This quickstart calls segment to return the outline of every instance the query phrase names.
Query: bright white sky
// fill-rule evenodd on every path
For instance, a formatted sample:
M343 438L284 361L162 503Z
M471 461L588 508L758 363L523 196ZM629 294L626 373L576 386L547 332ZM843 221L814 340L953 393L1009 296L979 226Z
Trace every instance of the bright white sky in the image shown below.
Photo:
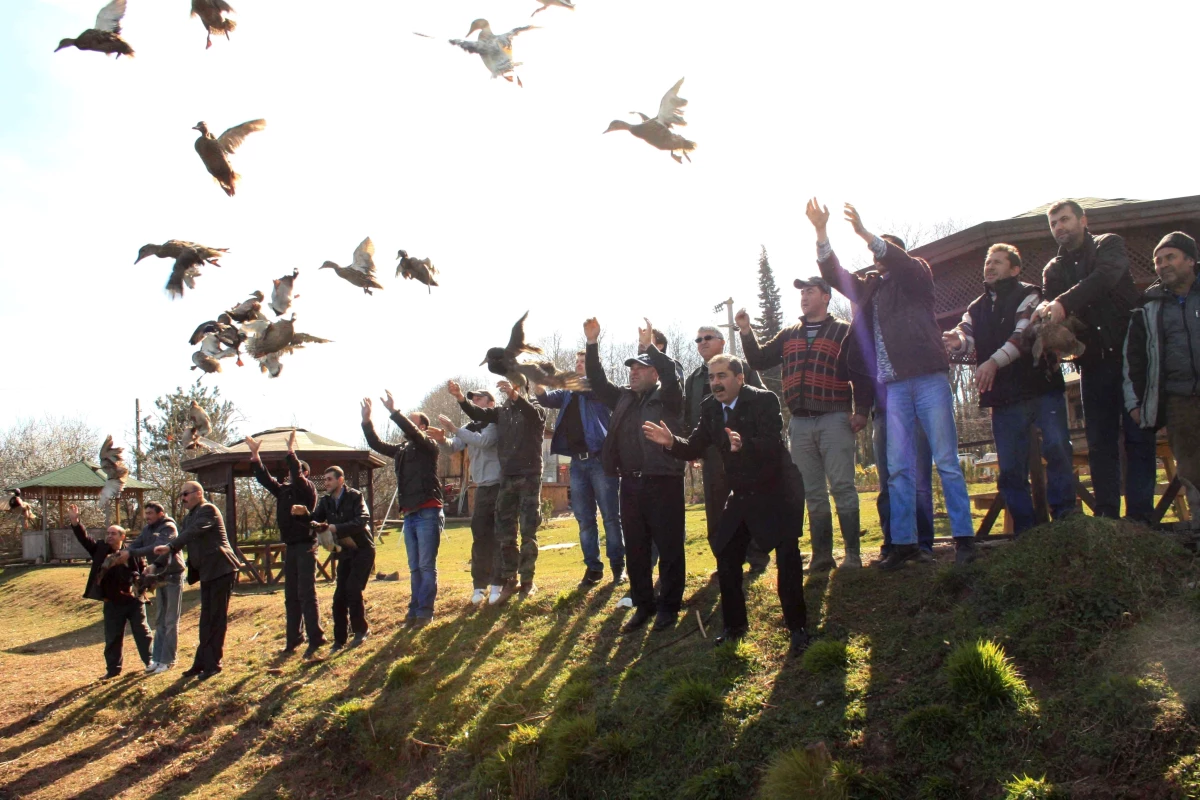
M767 245L790 319L800 313L792 278L814 272L812 235L802 201L815 193L833 209L851 199L869 226L1004 218L1064 195L1153 199L1195 194L1196 47L1200 2L1002 2L715 3L704 0L579 0L575 12L551 7L515 43L525 89L491 78L479 59L445 43L485 15L498 33L528 22L535 0L236 1L238 30L205 52L203 31L184 0L130 0L124 35L138 53L133 61L53 47L90 26L103 0L45 0L9 4L0 34L0 224L3 230L0 302L8 367L0 373L0 426L41 414L83 415L103 431L129 435L135 396L144 402L195 379L187 339L195 326L298 266L297 328L336 340L291 356L281 379L269 380L250 363L209 377L244 413L243 432L294 423L350 443L359 440L357 400L390 388L405 406L450 374L475 372L487 346L504 343L511 323L528 307L531 339L560 329L574 337L589 314L622 339L631 339L642 314L663 326L714 323L713 304L729 296L754 309L758 247ZM654 114L661 95L682 75L695 163L681 165L624 132L601 136L609 121L635 109ZM222 269L207 269L194 292L172 303L163 290L170 262L153 258L133 266L139 246L174 237L231 249ZM219 131L258 116L269 121L234 157L243 181L232 200L209 178L192 148L198 119ZM364 235L374 239L384 290L370 297L317 267L328 258L344 265ZM443 274L436 291L391 277L397 248L432 258ZM834 246L851 255L863 247L840 221L831 230Z

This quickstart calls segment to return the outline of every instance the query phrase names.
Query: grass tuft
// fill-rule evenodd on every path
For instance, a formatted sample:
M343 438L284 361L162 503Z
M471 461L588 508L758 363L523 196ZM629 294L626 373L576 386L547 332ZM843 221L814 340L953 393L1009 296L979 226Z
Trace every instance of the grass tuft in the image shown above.
M778 753L772 760L764 776L759 793L760 800L792 800L797 797L813 800L849 800L849 789L832 779L832 760L824 744L819 743L805 748L795 748Z
M480 789L485 793L498 793L509 796L517 800L530 800L538 795L538 760L540 731L536 728L528 725L519 725L512 729L509 739L490 755L481 761L477 769L476 778Z
M407 658L398 661L391 666L388 671L385 685L387 689L395 689L410 685L416 682L421 674L416 667L413 658Z
M545 757L543 761L541 779L545 784L553 786L563 782L568 775L575 772L577 766L588 752L597 735L597 726L595 716L590 715L570 717L560 721L545 731L542 738L545 742Z
M1030 693L1023 679L1000 645L992 641L982 639L973 643L964 643L954 650L946 661L945 671L952 691L962 700L984 709L994 709L1017 705Z
M701 678L684 677L674 685L667 697L667 708L675 719L692 719L701 718L719 712L724 704L722 695L712 683Z
M1033 778L1025 774L1020 777L1014 776L1004 784L1004 800L1053 800L1064 797L1064 794L1056 790L1054 786L1046 780L1045 776L1038 778Z
M926 753L939 760L950 756L952 748L963 728L964 722L961 712L957 712L942 704L933 704L911 710L902 717L896 727L897 743L903 751L914 753Z
M581 713L586 703L591 700L595 692L595 687L590 681L573 678L565 683L559 690L556 700L556 707L559 711L569 713Z
M741 675L753 668L757 661L758 651L754 645L743 639L736 639L722 643L712 651L714 659L723 675Z
M709 768L687 779L680 788L678 796L683 800L723 800L744 795L750 784L750 779L742 765L736 761Z
M845 642L839 640L821 639L810 644L803 656L802 665L805 670L813 674L833 673L845 670L848 663L847 648Z
M868 771L855 762L846 760L834 760L830 766L829 780L834 785L845 789L850 800L891 800L897 796L894 782L883 776Z
M637 740L624 730L615 730L602 735L592 743L588 750L589 757L597 764L616 765L624 765L630 760L637 746Z

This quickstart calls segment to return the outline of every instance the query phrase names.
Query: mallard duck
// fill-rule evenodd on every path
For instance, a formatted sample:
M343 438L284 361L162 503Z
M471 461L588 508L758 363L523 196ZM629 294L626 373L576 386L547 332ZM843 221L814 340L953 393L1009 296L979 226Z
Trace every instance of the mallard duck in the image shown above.
M652 118L640 112L630 112L641 117L642 123L633 124L620 120L613 120L604 133L620 130L626 130L660 150L670 151L671 157L681 164L684 157L691 161L688 153L696 149L697 145L693 142L670 130L673 125L687 125L682 115L688 100L678 97L678 92L684 80L682 77L662 98L657 116Z
M1077 317L1069 316L1061 323L1052 322L1047 319L1035 319L1022 331L1022 348L1031 352L1035 364L1039 363L1044 355L1049 356L1051 365L1060 361L1073 361L1084 353L1085 345L1077 339L1077 335L1086 329L1086 325Z
M273 288L270 305L276 316L282 316L291 306L293 298L294 281L298 275L298 269L294 269L292 274L273 280Z
M212 426L210 418L203 408L194 400L192 400L188 412L188 416L191 423L190 433L192 442L195 442L202 437L208 437L212 432Z
M200 324L189 339L189 344L201 346L201 352L216 359L221 359L236 356L236 365L243 366L240 351L241 344L245 342L249 335L236 328L226 313L217 318Z
M349 267L342 267L331 261L325 261L319 269L331 268L338 276L355 286L362 288L367 295L372 294L372 289L381 289L385 288L376 280L376 269L373 258L375 250L371 239L367 236L354 251L352 262Z
M207 34L206 49L212 47L212 34L224 34L228 41L230 32L236 28L236 22L225 18L226 14L234 13L234 9L223 0L191 0L191 16L200 18L206 29Z
M273 377L278 377L282 369L281 356L303 348L304 344L317 343L329 343L329 340L296 331L294 326L295 314L289 319L282 319L271 322L257 335L248 341L248 352L259 361L260 369Z
M24 518L26 527L31 528L34 522L34 513L30 505L23 499L19 488L14 488L11 493L6 505L10 512L21 514Z
M112 0L99 11L93 28L86 30L75 38L63 38L54 52L73 46L80 50L96 51L106 54L115 54L118 59L123 55L134 58L134 51L119 35L121 31L120 22L126 11L126 0Z
M571 0L536 0L542 5L532 13L531 17L535 16L536 14L548 9L551 6L557 6L566 8L573 11L575 7Z
M192 128L201 132L201 136L195 141L195 148L207 170L211 174L228 196L234 196L237 182L240 176L233 171L228 158L242 143L250 133L263 130L267 124L263 118L243 123L227 130L218 137L214 137L203 120Z
M413 279L429 287L438 285L436 280L437 270L429 258L419 259L410 257L405 250L399 250L397 257L399 261L396 271L396 276L406 279ZM431 287L428 291L431 295Z
M217 373L221 372L221 366L217 358L207 354L203 348L192 353L193 370L199 369L206 374Z
M231 319L239 323L245 323L256 319L265 318L261 311L261 306L265 296L261 291L255 290L248 299L236 305L225 312Z
M101 447L99 453L100 468L104 473L107 479L99 495L98 502L102 505L119 497L130 470L123 460L123 449L114 445L112 436L108 435ZM106 521L108 513L106 509Z
M140 248L135 264L147 257L171 258L175 260L165 288L172 299L180 297L184 294L184 286L190 289L195 289L195 278L200 275L199 267L204 264L220 267L217 259L228 252L228 248L212 248L197 244L180 240L170 240L161 245L147 244Z
M524 86L514 70L522 63L512 61L512 41L518 34L536 28L536 26L520 26L498 36L492 33L489 22L481 18L473 21L467 35L479 31L478 40L460 39L450 39L450 43L459 47L469 53L479 55L494 78L501 77L510 82L516 78L517 86Z
M527 343L525 339L524 324L528 316L528 310L512 327L508 344L504 347L495 347L489 348L480 366L486 365L490 372L505 377L514 387L521 388L527 386L527 379L517 359L522 353L543 354L542 348Z

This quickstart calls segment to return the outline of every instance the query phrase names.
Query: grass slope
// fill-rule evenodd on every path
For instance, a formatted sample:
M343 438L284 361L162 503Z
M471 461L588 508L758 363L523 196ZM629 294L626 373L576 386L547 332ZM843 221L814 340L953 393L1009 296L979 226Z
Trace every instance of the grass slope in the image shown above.
M0 630L0 797L187 797L844 798L1193 797L1200 793L1200 598L1194 557L1166 538L1086 517L1042 527L1015 544L991 548L969 569L914 564L894 575L872 570L807 578L810 620L822 639L799 664L783 660L787 642L770 575L748 587L753 634L737 647L715 648L698 633L697 612L712 636L720 621L700 510L689 509L687 615L674 633L620 637L613 588L574 591L580 571L578 547L541 553L537 596L499 611L467 609L469 530L450 527L440 557L442 591L436 623L413 635L399 628L408 600L407 583L371 583L367 592L373 636L362 649L314 664L282 657L282 593L240 589L235 598L224 674L203 685L180 681L177 674L92 684L103 668L99 608L79 598L85 574L81 567L7 570L0 574L5 623ZM188 590L181 642L185 667L195 643L196 593ZM393 534L380 552L380 571L401 568L403 551ZM543 532L542 544L574 541L574 523L559 521ZM320 599L327 610L332 587L323 586Z

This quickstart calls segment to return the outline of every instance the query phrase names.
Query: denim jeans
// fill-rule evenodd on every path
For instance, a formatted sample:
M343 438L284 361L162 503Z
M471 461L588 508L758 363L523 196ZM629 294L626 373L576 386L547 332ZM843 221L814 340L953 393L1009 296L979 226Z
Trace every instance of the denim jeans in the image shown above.
M958 458L956 425L948 376L943 371L887 384L887 401L889 489L891 508L891 538L894 545L916 544L916 457L915 432L918 427L926 434L941 481L952 534L956 537L974 537L974 529L966 485Z
M586 459L572 458L570 466L570 486L572 511L579 525L580 545L587 570L600 573L603 569L599 546L599 531L597 521L597 506L603 520L605 532L606 554L614 576L619 576L624 569L625 557L620 518L619 477L606 475L599 457L593 456Z
M1157 467L1155 433L1139 427L1124 408L1122 363L1117 359L1107 359L1081 368L1081 394L1084 410L1086 433L1089 449L1089 466L1096 503L1095 515L1117 519L1120 509L1121 467L1119 440L1122 427L1124 432L1126 464L1125 485L1126 515L1139 520L1149 520L1153 509Z
M924 550L932 554L934 535L932 487L932 473L933 463L928 440L918 427L914 432L916 452L916 525L918 545ZM879 493L877 499L877 506L883 537L881 554L886 557L891 550L891 509L888 485L890 474L887 461L888 444L886 410L876 413L873 422L873 445L879 482Z
M176 659L178 638L178 626L181 610L182 584L165 582L157 586L155 596L156 616L151 661L160 664L174 665Z
M424 508L405 514L403 530L411 580L411 594L408 617L432 618L437 588L437 573L436 562L445 518L441 508Z
M1029 480L1029 454L1031 429L1035 424L1042 432L1041 452L1047 463L1047 499L1053 518L1058 519L1073 512L1076 507L1071 443L1067 423L1067 410L1063 391L1058 390L1005 406L992 408L992 428L996 446L1000 472L998 487L1013 521L1014 533L1018 534L1032 527L1035 523Z

